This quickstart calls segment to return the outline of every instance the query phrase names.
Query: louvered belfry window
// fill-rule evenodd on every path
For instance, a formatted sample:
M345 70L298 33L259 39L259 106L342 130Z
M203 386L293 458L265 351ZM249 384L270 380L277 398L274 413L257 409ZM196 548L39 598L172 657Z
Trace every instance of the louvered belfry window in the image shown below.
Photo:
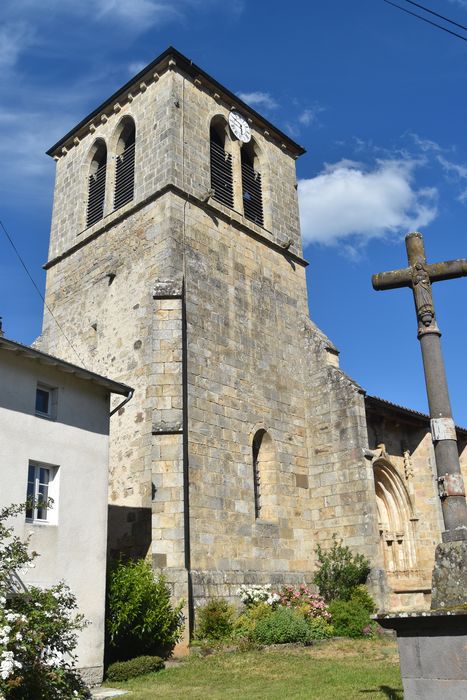
M231 208L233 208L233 188L232 165L232 159L231 154L225 151L225 137L222 133L222 125L211 125L210 138L210 155L211 177L211 187L214 191L213 198Z
M242 192L244 213L245 217L263 227L264 220L263 215L262 187L261 182L261 174L254 169L255 156L252 144L251 143L242 147L241 152L242 186Z
M88 191L87 221L88 228L98 221L103 218L104 210L107 156L107 150L105 145L102 141L97 147L91 163L91 172L89 176Z
M135 129L133 121L128 121L123 128L120 138L117 145L116 174L114 200L114 209L118 209L133 199L134 195L135 150Z

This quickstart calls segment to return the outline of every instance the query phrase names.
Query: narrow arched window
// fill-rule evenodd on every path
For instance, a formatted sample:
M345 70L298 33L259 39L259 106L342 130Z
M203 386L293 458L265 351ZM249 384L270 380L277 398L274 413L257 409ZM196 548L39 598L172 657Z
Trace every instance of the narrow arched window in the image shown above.
M242 192L243 202L243 208L245 217L262 227L264 222L261 175L257 168L257 163L258 159L256 153L254 141L252 140L248 143L243 145L241 149Z
M252 446L253 458L253 475L254 495L255 517L257 520L260 516L261 510L261 480L259 460L259 456L261 447L262 439L265 433L265 430L259 430L254 437Z
M133 199L134 195L135 148L135 126L133 120L129 118L124 121L117 145L116 152L116 173L114 199L114 209L118 209Z
M226 128L224 120L212 120L210 131L210 157L211 179L211 189L214 191L213 198L231 208L233 208L233 188L232 165L232 157L230 153L226 151Z
M87 224L88 228L104 217L104 209L107 159L107 149L104 141L99 141L95 143L95 148L91 163L88 187Z
M271 437L265 429L259 429L254 436L252 444L253 477L254 495L255 518L271 520L276 519L276 498L277 476L274 445Z

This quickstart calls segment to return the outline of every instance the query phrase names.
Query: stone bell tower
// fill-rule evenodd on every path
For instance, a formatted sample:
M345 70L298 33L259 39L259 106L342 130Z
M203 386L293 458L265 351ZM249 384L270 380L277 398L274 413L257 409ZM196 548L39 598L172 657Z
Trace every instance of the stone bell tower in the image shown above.
M336 394L351 396L330 408L327 367L335 364L336 350L309 320L296 188L295 160L304 150L177 51L171 47L76 126L48 152L58 163L47 276L46 300L61 330L46 309L40 347L91 369L136 387L133 399L113 417L110 454L109 551L151 557L155 568L165 571L175 590L191 602L211 595L231 597L242 582L275 583L309 580L317 529L339 532L330 501L327 522L323 507L335 490L333 480L322 478L323 464L336 467L329 445L330 425L334 419L339 462L358 471L360 508L343 499L341 511L349 534L370 553L377 550L376 516L371 471L356 448L359 434L366 443L362 391L340 373L334 380Z

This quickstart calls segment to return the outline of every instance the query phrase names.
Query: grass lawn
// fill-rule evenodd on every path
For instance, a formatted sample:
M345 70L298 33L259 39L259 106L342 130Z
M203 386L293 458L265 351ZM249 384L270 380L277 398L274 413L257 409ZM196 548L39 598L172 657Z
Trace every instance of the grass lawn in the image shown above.
M220 652L204 657L191 656L176 666L130 681L112 686L131 691L127 700L147 700L155 698L166 700L352 700L403 700L403 695L395 641L388 639L378 640L334 640L311 647L282 650L277 648L261 651L243 652Z

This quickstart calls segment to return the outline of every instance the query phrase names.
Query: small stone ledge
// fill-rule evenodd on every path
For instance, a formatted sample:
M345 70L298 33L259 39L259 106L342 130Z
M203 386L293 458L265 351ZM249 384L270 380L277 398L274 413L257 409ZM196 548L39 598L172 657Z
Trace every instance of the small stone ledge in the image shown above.
M182 297L183 289L183 282L182 278L177 280L157 280L155 281L152 295L154 299L179 299Z
M152 435L160 435L181 434L183 431L183 425L181 419L176 421L169 422L163 421L153 423L152 428Z

